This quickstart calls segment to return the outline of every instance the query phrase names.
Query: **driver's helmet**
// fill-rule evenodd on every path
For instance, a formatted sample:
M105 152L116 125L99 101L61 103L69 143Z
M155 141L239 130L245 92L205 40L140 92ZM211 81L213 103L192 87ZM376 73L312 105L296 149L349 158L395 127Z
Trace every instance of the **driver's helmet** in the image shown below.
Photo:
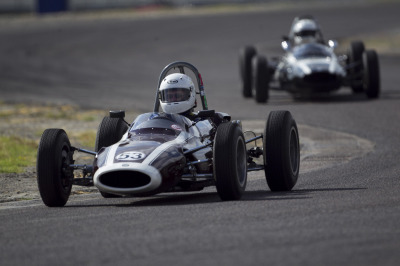
M317 25L315 21L311 19L303 19L301 20L300 20L295 24L293 28L294 40L295 45L313 42L317 42L317 34L319 30Z
M196 96L194 84L189 76L179 73L174 73L165 77L161 83L159 88L160 96L160 104L162 109L165 113L172 114L180 114L189 111L195 107L195 100Z

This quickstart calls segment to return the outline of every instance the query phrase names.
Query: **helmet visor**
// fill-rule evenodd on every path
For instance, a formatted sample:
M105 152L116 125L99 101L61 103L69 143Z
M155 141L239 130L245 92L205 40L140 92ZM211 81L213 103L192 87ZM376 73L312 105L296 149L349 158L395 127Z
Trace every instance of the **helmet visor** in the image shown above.
M316 35L316 31L314 30L303 30L301 31L297 33L296 32L296 36L303 37L315 37Z
M190 90L186 88L171 88L163 90L160 92L161 96L161 101L164 102L170 103L173 102L178 102L185 101L189 100L190 96Z

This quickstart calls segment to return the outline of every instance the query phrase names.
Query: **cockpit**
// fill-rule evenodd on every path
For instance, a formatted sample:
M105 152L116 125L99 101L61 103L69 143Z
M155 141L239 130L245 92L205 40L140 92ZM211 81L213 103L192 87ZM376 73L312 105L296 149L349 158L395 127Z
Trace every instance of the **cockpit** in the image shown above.
M304 44L293 48L293 56L298 59L303 59L315 57L318 58L324 58L331 57L331 53L326 46L316 43L307 43L309 44Z
M184 120L185 119L183 116L175 114L155 113L146 113L138 116L133 123L131 128L129 132L131 136L139 135L152 134L160 134L164 135L177 136L183 131L187 132L187 125Z

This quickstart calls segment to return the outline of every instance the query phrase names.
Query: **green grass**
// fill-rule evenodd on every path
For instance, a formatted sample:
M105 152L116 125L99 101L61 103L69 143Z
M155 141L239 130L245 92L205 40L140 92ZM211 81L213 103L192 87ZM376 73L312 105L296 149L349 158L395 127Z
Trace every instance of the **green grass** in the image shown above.
M0 136L0 173L21 173L25 167L30 166L35 164L37 148L37 144L33 141L11 136Z
M92 130L86 130L88 131L79 132L75 134L74 135L81 146L88 148L93 148L95 144L96 136L96 131Z

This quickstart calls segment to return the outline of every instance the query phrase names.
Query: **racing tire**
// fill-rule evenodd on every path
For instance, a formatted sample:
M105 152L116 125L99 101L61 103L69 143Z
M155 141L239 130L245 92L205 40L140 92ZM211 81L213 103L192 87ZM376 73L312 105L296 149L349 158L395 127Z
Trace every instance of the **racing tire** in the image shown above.
M104 117L98 128L95 145L95 151L97 152L103 147L107 147L112 145L119 141L128 129L128 125L124 121L122 118L116 118ZM101 195L105 198L113 198L120 197L122 196L112 194L105 192L100 191Z
M243 97L247 98L252 97L252 60L253 58L256 54L256 49L251 46L247 46L240 50L239 54L239 58L240 72L242 83L242 93Z
M354 77L354 82L351 86L353 93L360 93L364 91L364 89L362 83L362 78L361 74L363 70L362 57L365 50L365 47L363 42L359 41L354 41L350 43L350 48L348 52L348 64L355 64L355 66L351 68L350 69L350 75Z
M363 53L363 59L364 77L363 82L364 90L368 98L373 99L378 98L380 93L380 76L378 56L375 50L368 50Z
M300 155L299 136L296 123L289 111L272 111L269 115L264 131L263 140L263 151L265 175L267 183L271 191L290 191L296 183L298 179L300 163Z
M240 124L228 122L222 124L218 127L214 141L213 154L214 161L213 170L214 177L216 181L216 188L221 200L225 201L228 200L236 200L240 199L245 190L247 182L247 153L245 140Z
M63 207L67 202L71 192L73 179L73 169L68 166L73 163L70 141L65 131L61 129L46 129L43 133L38 147L37 158L37 181L40 195L44 204L50 207Z
M126 132L128 130L128 126L124 121L124 120L120 118L116 118L104 117L98 128L98 129L96 137L95 150L97 152L103 147L107 147L112 145L119 141Z
M254 58L254 75L255 99L257 103L264 103L268 100L269 96L269 90L270 74L268 70L268 62L265 56L258 56Z

